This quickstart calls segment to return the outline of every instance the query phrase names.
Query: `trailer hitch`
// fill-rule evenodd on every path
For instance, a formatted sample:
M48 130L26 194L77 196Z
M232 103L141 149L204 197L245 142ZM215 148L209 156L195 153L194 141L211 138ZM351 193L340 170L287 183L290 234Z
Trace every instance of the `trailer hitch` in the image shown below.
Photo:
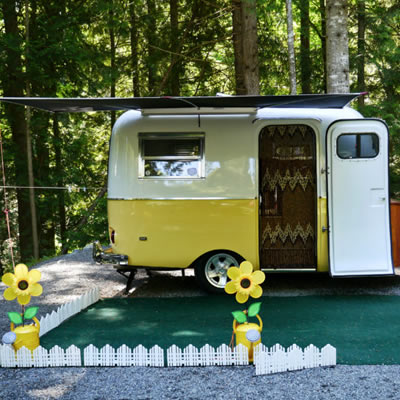
M121 266L128 265L128 256L126 255L112 253L111 247L105 248L104 250L99 241L95 241L93 244L92 256L94 261L97 263L107 263L121 265Z

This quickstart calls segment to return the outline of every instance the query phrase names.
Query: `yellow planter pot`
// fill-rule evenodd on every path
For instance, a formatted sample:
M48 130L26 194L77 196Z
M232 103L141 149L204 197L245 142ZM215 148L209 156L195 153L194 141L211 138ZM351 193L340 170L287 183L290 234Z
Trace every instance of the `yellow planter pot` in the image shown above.
M263 326L262 321L258 314L256 316L260 324L259 326L255 323L248 323L238 324L236 320L234 320L233 325L233 329L236 339L236 345L241 344L248 348L249 360L251 363L253 360L253 350L255 346L261 343L261 333ZM250 330L256 330L259 334L259 338L253 342L249 340L247 335Z
M35 324L20 326L14 329L14 325L15 324L11 323L11 331L16 334L16 339L13 345L16 351L23 347L25 347L32 351L40 345L39 336L40 328L40 324L36 317L34 317L33 320Z

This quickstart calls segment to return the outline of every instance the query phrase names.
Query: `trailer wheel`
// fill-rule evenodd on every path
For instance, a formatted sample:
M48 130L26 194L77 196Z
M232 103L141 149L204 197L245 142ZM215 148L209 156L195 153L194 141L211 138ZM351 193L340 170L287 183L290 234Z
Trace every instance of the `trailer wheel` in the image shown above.
M231 266L238 266L243 259L243 258L234 253L219 251L217 252L209 253L199 259L199 260L195 266L195 275L198 282L202 287L202 288L211 293L224 293L224 288L228 280L227 271Z

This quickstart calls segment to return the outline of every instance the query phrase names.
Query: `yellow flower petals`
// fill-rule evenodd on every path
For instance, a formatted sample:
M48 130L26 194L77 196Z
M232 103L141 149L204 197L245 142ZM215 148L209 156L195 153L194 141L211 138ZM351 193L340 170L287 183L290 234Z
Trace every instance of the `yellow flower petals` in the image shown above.
M5 300L10 301L14 300L17 296L13 288L12 287L8 287L4 292L3 296Z
M10 273L5 273L2 278L2 282L8 286L12 286L15 282L15 278L14 274Z
M250 275L252 273L253 269L253 268L252 264L248 261L243 261L240 265L240 273L243 275Z
M19 304L23 305L27 305L30 301L31 300L31 296L29 295L19 295L17 299Z
M234 281L229 281L225 286L225 292L229 294L234 294L237 290L236 285Z
M41 278L41 272L39 270L35 269L29 271L28 276L30 277L28 278L30 282L31 283L33 284L38 282Z
M265 281L265 276L264 272L258 270L258 271L253 272L251 276L252 280L255 284L260 284Z
M15 268L15 275L17 279L26 278L27 278L28 273L28 269L26 265L24 264L18 264Z
M42 294L43 290L42 286L37 283L41 277L41 272L37 270L28 271L27 265L19 264L15 268L15 274L9 273L3 275L2 280L8 287L4 293L4 298L9 301L13 301L16 297L20 305L27 305L31 299L31 295L38 296Z
M249 296L248 293L239 292L239 290L236 294L236 301L239 303L245 303L247 301Z
M232 294L236 293L236 301L240 303L244 303L249 299L249 295L255 298L261 297L263 292L261 286L258 285L265 281L265 274L259 270L253 272L253 265L248 261L243 261L238 268L234 266L228 269L227 274L231 280L225 286L225 293Z
M255 285L250 292L250 296L254 298L258 298L261 297L263 292L261 287L259 285Z
M42 294L43 290L42 286L40 284L36 283L34 284L32 284L31 287L30 294L33 296L40 296Z
M237 267L231 267L230 269L229 267L227 274L230 279L234 280L239 278L240 276L240 269Z

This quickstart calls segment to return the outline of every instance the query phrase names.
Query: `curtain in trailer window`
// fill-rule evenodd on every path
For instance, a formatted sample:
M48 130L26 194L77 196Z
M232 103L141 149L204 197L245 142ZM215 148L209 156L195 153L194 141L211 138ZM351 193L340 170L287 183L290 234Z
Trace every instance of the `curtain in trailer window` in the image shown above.
M262 267L269 268L300 268L315 267L316 203L315 146L315 136L312 129L304 125L286 125L265 127L260 136L260 194L261 198L260 213L260 258Z

